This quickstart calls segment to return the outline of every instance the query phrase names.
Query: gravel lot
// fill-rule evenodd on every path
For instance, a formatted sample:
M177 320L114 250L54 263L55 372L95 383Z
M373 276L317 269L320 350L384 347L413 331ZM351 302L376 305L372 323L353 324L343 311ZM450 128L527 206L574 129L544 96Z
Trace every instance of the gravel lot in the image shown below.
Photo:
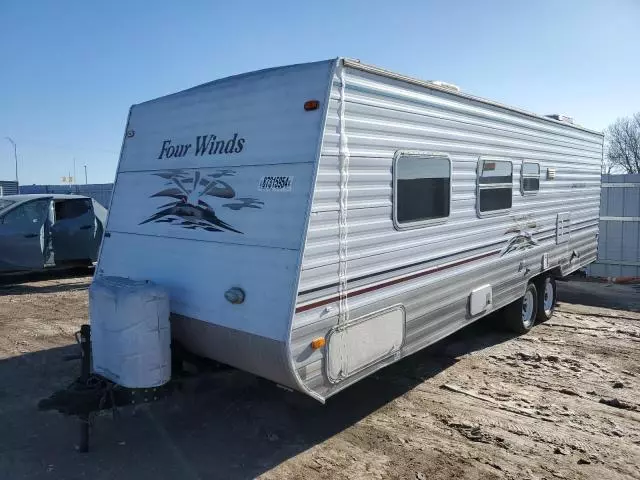
M6 279L0 288L0 479L199 479L225 478L311 479L400 478L411 479L609 479L640 478L640 289L636 286L615 286L575 281L560 284L560 304L556 316L520 338L495 330L496 319L488 318L344 391L323 406L242 372L226 371L209 376L185 392L150 406L122 409L116 419L106 412L94 419L90 454L75 453L78 423L57 413L36 411L38 400L63 387L77 375L78 362L62 362L64 356L75 352L72 335L87 318L87 288L92 278L73 272L60 276L44 275Z

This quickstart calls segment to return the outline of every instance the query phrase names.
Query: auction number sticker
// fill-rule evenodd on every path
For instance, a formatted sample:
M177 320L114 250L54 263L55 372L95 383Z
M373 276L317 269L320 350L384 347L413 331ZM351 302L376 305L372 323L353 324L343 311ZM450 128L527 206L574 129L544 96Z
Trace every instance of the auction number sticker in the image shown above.
M289 192L292 190L293 180L293 176L263 176L260 180L258 186L258 191L275 192Z

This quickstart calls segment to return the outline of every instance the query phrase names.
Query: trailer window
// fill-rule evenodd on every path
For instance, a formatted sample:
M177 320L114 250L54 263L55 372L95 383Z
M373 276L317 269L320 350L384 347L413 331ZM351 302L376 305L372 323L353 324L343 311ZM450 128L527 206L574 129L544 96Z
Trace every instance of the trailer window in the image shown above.
M503 161L483 159L479 161L478 190L477 200L479 213L498 212L510 209L512 206L512 163L509 161Z
M523 195L528 194L534 194L538 192L540 184L540 166L538 163L528 162L523 162L522 166L521 175L521 192Z
M442 155L402 154L396 157L393 173L394 181L394 223L397 228L408 228L443 219L449 216L450 210L450 188L451 166L450 159Z

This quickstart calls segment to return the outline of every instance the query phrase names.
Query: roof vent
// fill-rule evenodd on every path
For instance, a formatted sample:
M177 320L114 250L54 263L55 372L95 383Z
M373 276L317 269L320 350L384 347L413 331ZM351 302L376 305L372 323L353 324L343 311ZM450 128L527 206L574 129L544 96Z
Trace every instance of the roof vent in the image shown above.
M548 114L550 115L546 115L546 117L559 121L571 124L574 124L574 121L573 117L561 114Z
M450 90L455 92L458 93L461 91L460 87L454 84L442 81L436 80L437 81L432 81L428 82L430 83L444 89Z

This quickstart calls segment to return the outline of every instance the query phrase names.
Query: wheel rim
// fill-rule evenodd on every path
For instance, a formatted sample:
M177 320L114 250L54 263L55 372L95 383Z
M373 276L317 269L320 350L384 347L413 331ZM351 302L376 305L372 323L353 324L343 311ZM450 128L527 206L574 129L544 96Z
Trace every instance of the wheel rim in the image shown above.
M533 293L528 289L522 301L522 320L523 324L527 327L531 325L533 320L534 300Z
M543 303L545 313L548 315L551 313L553 307L554 299L554 290L553 285L551 281L547 280L545 283Z

